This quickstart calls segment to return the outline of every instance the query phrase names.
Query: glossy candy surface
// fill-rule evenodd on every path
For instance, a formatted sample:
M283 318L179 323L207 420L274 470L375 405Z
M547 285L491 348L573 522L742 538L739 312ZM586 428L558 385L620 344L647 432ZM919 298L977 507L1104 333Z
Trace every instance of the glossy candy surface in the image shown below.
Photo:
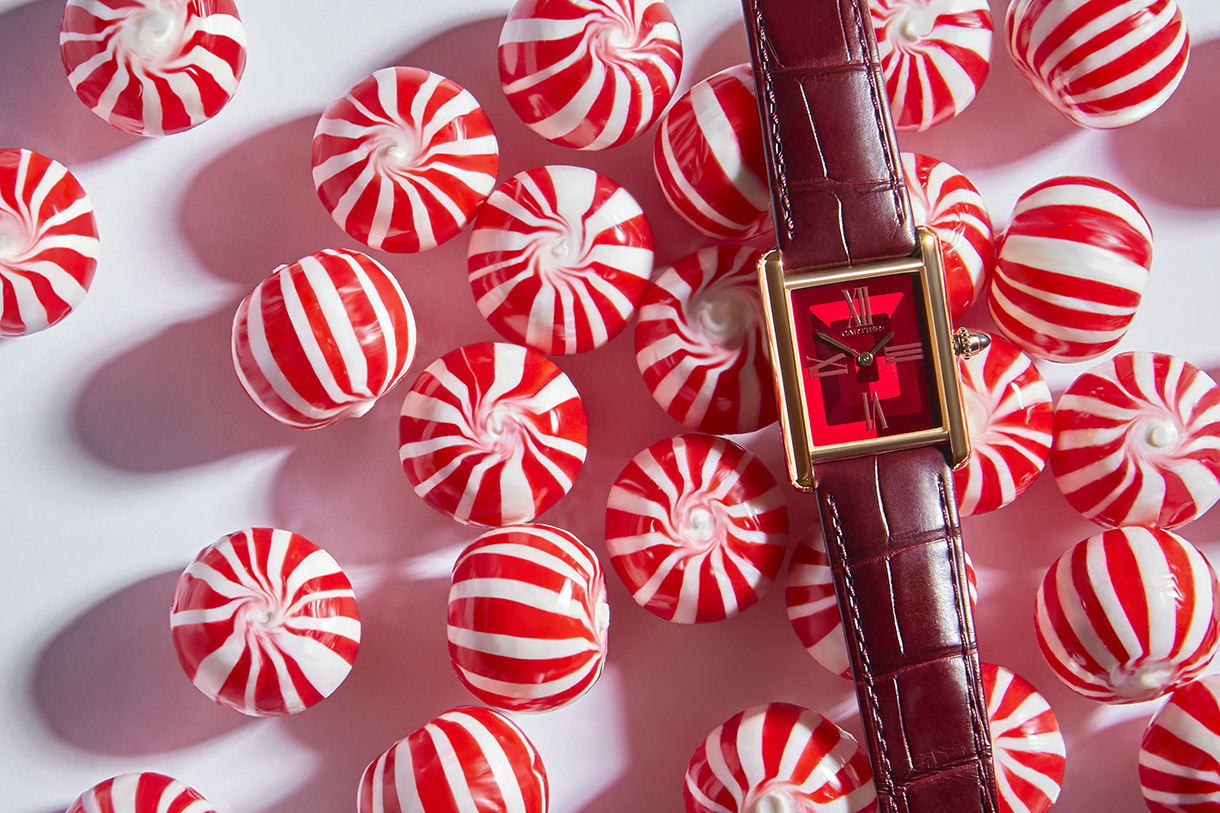
M611 489L606 513L606 542L613 567L641 606L664 619L687 624L727 619L754 604L772 583L782 564L788 529L787 505L782 491L766 467L748 450L720 437L686 434L661 441L640 452L619 475Z
M596 349L618 335L633 316L648 284L653 268L652 232L642 209L627 190L593 170L571 166L547 166L522 172L497 188L475 218L468 251L468 276L479 311L502 336L546 354L571 354Z
M585 407L570 379L547 357L519 345L483 342L456 349L429 365L416 380L403 402L400 424L400 460L417 494L434 508L465 524L494 527L531 521L569 491L588 451Z
M365 413L406 375L415 353L417 337L413 312L394 276L368 255L345 249L326 249L275 270L239 306L233 323L231 346L234 367L245 391L262 410L283 424L303 428L317 428Z
M40 154L25 149L0 149L0 337L24 336L43 330L62 320L80 304L91 285L97 264L99 243L92 203L74 176L61 164Z
M1208 675L1177 689L1151 720L1142 738L1138 756L1141 791L1148 808L1153 813L1213 813L1220 798L1220 676Z
M350 235L368 246L390 252L411 253L430 249L456 236L495 187L500 151L491 124L473 96L456 82L432 72L414 67L386 67L363 79L325 111L316 128L312 149L313 181L320 199L336 223Z
M360 643L360 620L351 583L331 555L300 535L271 528L253 528L231 533L203 550L180 577L173 599L170 617L173 642L181 665L196 687L215 702L251 716L277 716L298 713L329 696L348 676Z
M141 772L117 776L99 783L81 795L70 805L65 813L216 813L212 805L196 791L177 780L161 774L149 772Z
M1044 813L1057 801L1065 773L1066 746L1056 716L1048 703L1029 682L1002 667L982 662L980 666L992 739L1001 813Z
M1144 525L1174 530L1194 520L1212 507L1220 496L1220 387L1205 373L1181 359L1162 353L1140 352L1121 353L1080 375L1061 396L1055 411L1055 439L1050 459L1056 482L1070 504L1087 518L1103 526Z
M623 144L645 131L669 104L681 73L683 55L678 27L663 0L518 0L509 12L499 39L498 56L501 85L513 110L536 133L554 143L579 149L598 150Z

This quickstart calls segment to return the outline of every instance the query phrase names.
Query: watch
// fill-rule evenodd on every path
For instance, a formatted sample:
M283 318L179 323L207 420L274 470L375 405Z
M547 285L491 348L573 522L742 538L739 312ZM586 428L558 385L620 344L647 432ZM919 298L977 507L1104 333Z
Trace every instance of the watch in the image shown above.
M897 813L994 813L998 808L991 742L950 468L967 460L969 447L956 360L986 345L985 336L950 329L935 236L914 226L866 0L743 0L765 142L778 247L760 263L760 277L790 477L796 488L816 493L881 811Z

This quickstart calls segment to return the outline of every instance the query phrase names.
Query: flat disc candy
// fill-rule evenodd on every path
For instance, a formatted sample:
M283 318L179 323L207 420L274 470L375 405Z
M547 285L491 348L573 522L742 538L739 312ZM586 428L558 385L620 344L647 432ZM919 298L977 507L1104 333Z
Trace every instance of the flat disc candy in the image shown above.
M638 604L664 619L687 624L726 619L753 605L772 583L782 564L788 528L787 506L783 493L765 466L749 451L722 438L700 435L682 435L656 443L636 456L620 474L609 493L606 520L606 541L612 564Z
M120 775L99 783L78 797L65 812L69 813L216 813L212 805L196 791L173 778L152 772L144 772Z
M252 528L227 535L201 552L181 576L174 595L170 617L173 641L180 663L196 687L215 702L251 716L277 716L297 713L328 697L349 674L360 642L360 623L352 585L332 556L303 537L281 529Z
M1206 374L1187 362L1162 353L1137 352L1120 354L1081 375L1064 391L1055 410L1055 438L1050 460L1058 486L1071 505L1089 519L1103 526L1141 525L1172 529L1186 525L1211 508L1220 496L1220 387Z
M40 331L62 320L81 303L91 284L97 264L99 240L92 204L74 176L57 161L25 149L0 149L0 337L22 336Z
M1142 738L1138 759L1141 792L1151 813L1210 813L1216 809L1216 801L1220 796L1220 676L1209 675L1177 689L1151 720Z
M623 144L649 128L671 100L682 68L682 50L678 28L667 6L660 0L517 0L506 20L499 41L498 55L501 84L513 110L533 131L556 144L581 149L598 150Z
M504 343L475 343L446 354L423 370L404 400L400 422L400 460L417 494L434 508L465 524L495 527L531 521L570 490L587 452L587 423L583 405L571 380L547 357L521 346Z
M491 124L473 96L454 81L420 68L396 67L382 69L361 81L325 111L315 131L312 150L313 181L320 199L340 228L369 247L407 254L430 249L456 236L494 188L499 159L498 146Z
M60 29L60 52L73 91L92 111L118 129L137 135L152 136L182 132L215 116L231 100L244 70L247 50L244 29L233 0L68 0Z
M592 170L569 166L547 166L520 173L495 190L475 220L468 251L469 280L480 312L501 335L546 354L571 354L598 348L620 333L633 315L650 279L653 262L653 239L649 223L638 203L623 187Z
M997 785L1002 813L1044 813L1053 806L1059 796L1065 771L1065 743L1056 716L1048 703L1029 682L1002 667L982 662L980 667L994 751Z

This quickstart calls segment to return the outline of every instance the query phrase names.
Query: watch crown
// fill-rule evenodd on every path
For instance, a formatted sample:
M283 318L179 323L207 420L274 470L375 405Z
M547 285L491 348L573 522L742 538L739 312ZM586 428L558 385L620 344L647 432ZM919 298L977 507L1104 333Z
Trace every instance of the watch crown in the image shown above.
M990 345L991 340L989 335L980 331L971 330L963 327L953 332L953 350L955 355L964 359L969 359L986 349Z

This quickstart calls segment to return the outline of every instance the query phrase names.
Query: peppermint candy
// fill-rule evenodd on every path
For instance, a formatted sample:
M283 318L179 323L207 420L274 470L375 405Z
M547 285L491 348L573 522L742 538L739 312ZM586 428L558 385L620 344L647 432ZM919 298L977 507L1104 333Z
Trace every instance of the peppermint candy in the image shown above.
M81 303L91 284L97 264L99 240L92 204L75 177L61 163L26 149L0 149L0 337L23 336L43 330L62 320Z
M416 350L416 327L411 307L394 277L380 263L359 252L343 249L326 249L277 269L241 302L234 319L231 346L234 366L244 390L264 412L284 424L300 428L317 428L366 413L380 397L394 387L408 371Z
M655 140L653 159L657 180L669 204L684 220L709 237L743 242L772 232L769 189L753 72L748 63L726 69L692 86L662 117Z
M786 498L769 471L750 451L723 438L689 434L660 441L637 455L616 479L609 495L606 518L606 542L613 566L638 604L658 616L679 623L690 624L726 619L753 605L766 592L782 565L788 528Z
M1138 757L1141 792L1151 813L1203 813L1214 809L1220 794L1220 744L1216 735L1220 728L1220 676L1209 675L1177 689L1151 720L1142 738Z
M822 810L850 813L875 810L876 798L868 756L852 736L816 712L784 702L752 707L731 717L707 736L692 756L685 778L684 794L686 813L761 813L765 811Z
M502 336L546 354L574 354L600 347L620 333L634 314L649 281L653 265L652 231L641 207L625 188L592 170L570 166L547 166L520 173L494 191L475 219L468 252L469 279L479 311Z
M1152 260L1152 229L1135 201L1114 185L1096 178L1068 176L1051 179L1028 190L1019 198L1001 243L988 297L989 312L1004 334L1031 355L1057 362L1075 362L1097 358L1123 338L1140 302Z
M1196 678L1214 657L1218 642L1217 578L1208 562L1189 542L1166 530L1129 527L1106 531L1089 538L1059 558L1046 574L1037 594L1035 624L1040 650L1058 678L1080 695L1103 702L1128 703L1154 699Z
M968 516L992 511L1011 503L1035 481L1045 467L1050 453L1054 410L1050 390L1031 358L1008 341L996 335L987 348L969 359L958 361L970 437L971 455L966 465L953 471L954 491L961 515Z
M502 88L515 113L536 133L554 143L578 149L599 150L620 145L639 135L656 120L671 100L681 72L683 54L678 28L667 6L660 0L519 0L513 5L502 30L497 51Z
M546 772L538 751L519 727L503 714L486 708L460 707L440 715L383 753L364 770L358 790L357 805L358 813L433 813L437 811L478 811L482 813L546 813L549 808L549 787Z
M395 67L382 69L363 79L325 111L316 127L312 149L313 181L320 199L336 223L352 237L373 248L402 254L428 250L450 239L461 230L494 188L499 160L498 143L489 120L471 94L454 81L421 68Z
M331 555L300 535L279 529L252 528L229 534L201 551L180 577L173 597L170 619L173 643L181 666L197 688L215 702L250 716L268 717L299 713L329 696L349 674L360 642L360 620L351 583Z
M77 96L97 115L122 131L141 136L165 135L188 130L215 116L232 99L247 62L245 31L233 0L68 0L60 28L60 53L70 83Z
M1106 527L1141 525L1174 529L1193 521L1213 506L1220 496L1220 388L1209 376L1187 362L1163 353L1136 352L1120 354L1080 375L1063 394L1054 413L1054 444L1050 459L1056 482L1069 503L1086 518Z
M511 711L547 711L566 705L586 693L603 672L610 612L601 567L596 555L572 534L559 528L536 524L512 526L484 533L462 552L454 567L447 609L449 653L458 678L483 703Z
M904 131L922 131L958 115L973 101L989 72L993 24L987 0L871 0L869 6L895 128Z
M482 342L459 348L438 359L420 374L403 402L400 424L400 460L417 494L437 510L465 524L495 527L531 521L569 491L587 453L587 427L585 409L571 380L547 357L519 345Z
M1116 0L1102 4L1085 0L1013 0L1007 11L1008 50L1023 75L1049 103L1077 124L1095 128L1117 128L1139 121L1160 107L1178 86L1188 63L1190 39L1181 13L1174 0Z
M1001 811L1008 813L1044 813L1057 801L1065 772L1065 744L1056 716L1048 703L1029 682L1002 667L981 662L981 674L992 739L997 787Z
M174 813L216 813L212 805L195 790L168 776L150 772L143 772L120 775L97 784L77 798L64 813Z
M991 217L977 189L963 173L947 163L927 156L913 153L901 153L904 176L916 224L931 229L939 240L944 285L951 318L957 320L966 313L982 293L984 285L995 264L995 240Z

